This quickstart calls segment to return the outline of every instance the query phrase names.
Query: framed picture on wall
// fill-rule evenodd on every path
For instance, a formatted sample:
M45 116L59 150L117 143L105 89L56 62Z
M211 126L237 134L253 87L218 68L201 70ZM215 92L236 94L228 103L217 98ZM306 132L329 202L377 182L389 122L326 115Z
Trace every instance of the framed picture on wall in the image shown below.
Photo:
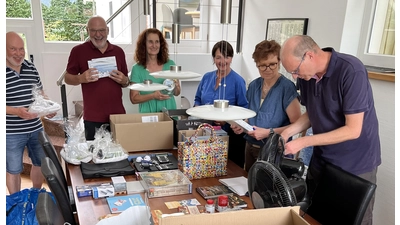
M274 18L272 19L268 19L267 21L266 36L266 40L274 40L280 44L282 45L285 40L294 35L307 35L308 18Z

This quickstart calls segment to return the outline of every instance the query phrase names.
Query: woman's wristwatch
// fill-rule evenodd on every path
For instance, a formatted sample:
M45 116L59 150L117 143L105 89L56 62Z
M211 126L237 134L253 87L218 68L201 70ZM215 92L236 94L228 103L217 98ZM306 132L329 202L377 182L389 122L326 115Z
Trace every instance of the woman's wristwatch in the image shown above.
M270 134L273 134L274 132L273 128L270 128Z

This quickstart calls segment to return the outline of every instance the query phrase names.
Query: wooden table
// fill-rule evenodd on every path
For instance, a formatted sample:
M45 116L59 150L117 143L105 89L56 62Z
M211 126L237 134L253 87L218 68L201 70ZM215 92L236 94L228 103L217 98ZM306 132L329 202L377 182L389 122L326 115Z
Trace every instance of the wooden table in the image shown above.
M80 225L92 225L97 223L99 218L110 213L110 211L105 198L97 199L90 197L77 198L76 186L97 184L111 182L111 178L83 179L80 167L72 164L67 164L67 173L70 179L69 180L73 189L78 218ZM192 184L192 194L188 194L165 197L149 198L149 204L151 209L158 209L167 214L177 212L177 209L168 209L164 202L166 202L183 200L195 198L204 206L207 201L196 192L196 187L222 184L217 180L224 178L243 176L247 177L247 172L232 162L228 161L227 169L228 175L214 178L210 178L195 180L191 180ZM304 219L313 225L320 224L309 216L305 215ZM242 198L248 203L248 209L253 209L253 206L249 197L243 196ZM172 152L175 156L177 150L171 150L167 151L155 151L147 152L150 154L160 152ZM136 176L130 175L125 177L126 181L131 181L136 180ZM144 156L146 153L143 153Z

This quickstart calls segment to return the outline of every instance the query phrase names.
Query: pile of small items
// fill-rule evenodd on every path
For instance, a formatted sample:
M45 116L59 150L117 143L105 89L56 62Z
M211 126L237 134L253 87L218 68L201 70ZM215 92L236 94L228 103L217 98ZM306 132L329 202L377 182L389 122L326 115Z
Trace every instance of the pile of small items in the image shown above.
M121 145L113 142L111 133L107 130L105 125L102 126L96 131L94 140L90 142L85 140L84 135L83 121L75 125L69 122L64 122L64 128L67 135L67 142L64 146L60 153L64 160L72 164L78 165L82 162L88 163L92 160L95 164L103 163L114 162L122 160L128 158L128 155Z

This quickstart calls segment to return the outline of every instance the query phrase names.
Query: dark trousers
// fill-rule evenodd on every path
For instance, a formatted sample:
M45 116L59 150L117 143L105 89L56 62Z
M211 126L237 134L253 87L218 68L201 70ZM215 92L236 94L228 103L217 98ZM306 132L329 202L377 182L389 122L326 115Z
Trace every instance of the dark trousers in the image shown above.
M94 138L96 132L103 124L107 124L108 126L105 128L110 132L111 132L110 128L109 123L94 122L85 120L84 121L85 137L87 141L91 141L95 139Z
M229 129L227 133L228 133L229 138L228 151L228 159L232 161L236 164L242 168L244 168L245 160L245 147L246 141L243 136L244 136L244 132L243 134L235 134L232 129Z
M313 168L314 167L309 167L307 173L307 183L308 195L311 199L315 189L319 182L321 175L321 171L319 171ZM373 219L372 221L373 215L373 208L374 204L375 194L374 194L370 201L365 213L362 221L362 225L372 225ZM376 180L377 168L376 168L370 172L358 175L358 176L375 184L376 184Z
M261 146L254 145L248 142L246 142L245 153L245 168L246 172L250 172L249 171L252 166L257 160L259 153L261 149Z

